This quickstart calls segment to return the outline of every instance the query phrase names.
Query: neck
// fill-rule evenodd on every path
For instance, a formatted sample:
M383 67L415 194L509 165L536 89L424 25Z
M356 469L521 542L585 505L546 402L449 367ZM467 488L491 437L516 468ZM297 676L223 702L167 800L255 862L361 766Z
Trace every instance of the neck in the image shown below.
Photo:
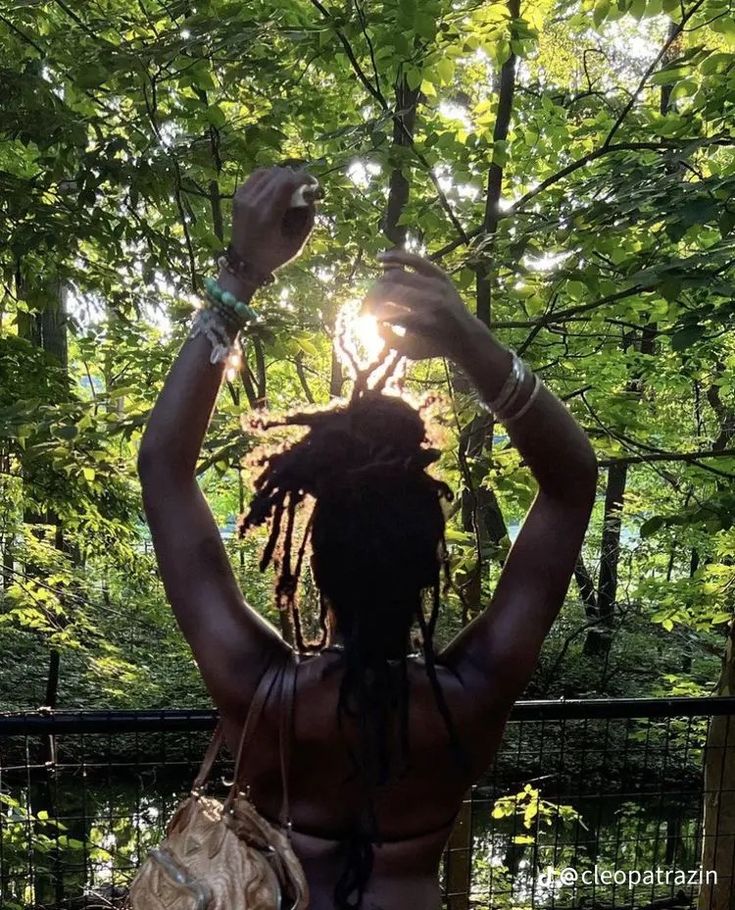
M411 644L410 635L392 634L386 629L381 641L381 654L387 659L399 659L405 656L411 649ZM338 649L343 649L347 647L347 638L337 629L335 629L328 640L328 647Z

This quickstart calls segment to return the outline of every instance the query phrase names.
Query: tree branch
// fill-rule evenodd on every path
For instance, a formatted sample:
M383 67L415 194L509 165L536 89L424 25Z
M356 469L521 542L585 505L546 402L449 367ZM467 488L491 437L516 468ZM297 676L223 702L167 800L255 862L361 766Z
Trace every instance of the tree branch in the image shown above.
M637 101L648 80L655 70L687 23L705 2L705 0L698 0L688 12L684 13L680 22L677 26L669 31L669 35L654 59L644 73L636 89L615 122L603 144L603 149L609 147L614 136Z
M702 459L725 457L735 457L735 448L717 450L709 450L697 452L680 453L672 452L655 452L637 456L624 456L617 458L602 460L597 463L601 467L609 467L615 465L629 465L660 462L676 462L695 463Z

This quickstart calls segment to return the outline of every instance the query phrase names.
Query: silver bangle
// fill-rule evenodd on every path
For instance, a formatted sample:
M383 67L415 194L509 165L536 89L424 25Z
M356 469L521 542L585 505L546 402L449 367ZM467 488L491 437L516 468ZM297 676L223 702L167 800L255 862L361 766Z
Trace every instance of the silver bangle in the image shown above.
M527 400L517 412L507 417L499 417L504 424L515 422L527 413L535 401L540 391L542 384L537 374L533 374L533 388Z
M519 378L511 393L503 403L503 404L495 407L494 410L497 417L502 420L505 414L512 413L512 408L516 403L519 396L524 391L526 377L528 372L525 364L521 359L516 357L516 361L520 364L519 370L520 374Z
M503 408L514 394L523 377L524 367L522 360L512 351L512 361L511 368L506 379L497 396L493 399L486 403L489 409L495 412Z

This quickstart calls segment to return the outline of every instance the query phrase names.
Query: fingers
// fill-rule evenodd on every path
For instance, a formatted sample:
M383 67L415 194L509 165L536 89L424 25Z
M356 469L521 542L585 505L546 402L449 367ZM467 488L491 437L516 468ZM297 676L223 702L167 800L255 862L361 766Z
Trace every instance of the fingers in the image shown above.
M399 305L391 301L376 299L371 299L367 297L360 308L360 315L370 314L377 322L386 321L394 317L411 312L407 307Z
M425 339L412 335L399 333L386 324L379 324L378 331L388 348L412 360L420 360L433 355L433 348Z
M398 267L391 266L387 268L380 280L387 283L391 282L414 288L421 291L427 295L436 289L433 280L416 272L410 272Z
M243 184L238 187L235 193L235 199L243 201L251 197L256 195L266 182L269 176L270 169L266 168L261 168L254 171Z
M317 186L317 180L303 170L295 171L289 168L273 168L271 178L263 190L262 204L268 207L277 217L281 217L291 206L292 199L296 190L304 186ZM306 205L307 208L313 208L313 206Z
M397 305L404 310L410 310L421 306L422 301L426 300L426 293L424 289L411 284L404 279L391 278L386 275L373 285L366 296L363 306L367 311L379 318L378 310L386 305Z
M439 267L425 258L416 254L400 249L395 249L378 254L378 258L382 265L388 265L407 266L414 269L418 273L427 277L436 278L441 278L448 281L448 275Z

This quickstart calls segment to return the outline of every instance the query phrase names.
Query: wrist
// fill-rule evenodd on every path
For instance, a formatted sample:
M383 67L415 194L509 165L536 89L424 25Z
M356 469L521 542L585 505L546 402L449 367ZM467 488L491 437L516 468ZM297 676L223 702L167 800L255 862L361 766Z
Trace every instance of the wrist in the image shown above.
M240 301L246 304L250 302L259 286L255 280L251 283L246 281L243 277L235 275L223 265L220 269L217 281L222 290L231 293Z
M457 364L475 387L481 399L486 402L495 401L501 392L513 366L513 352L497 340L486 326L473 316L474 323L463 336L461 353L456 359Z
M451 336L449 356L461 369L469 375L487 358L489 352L497 343L487 327L479 319L467 313L467 317Z

